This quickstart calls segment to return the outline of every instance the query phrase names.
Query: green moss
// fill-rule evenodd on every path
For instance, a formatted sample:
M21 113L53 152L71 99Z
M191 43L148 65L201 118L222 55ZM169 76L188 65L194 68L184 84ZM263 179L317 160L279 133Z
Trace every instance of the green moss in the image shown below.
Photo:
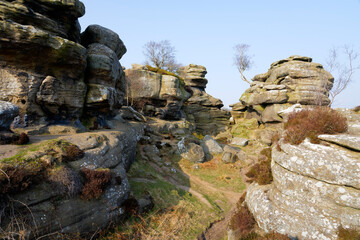
M254 110L260 114L264 111L265 108L261 105L254 105L252 106Z
M166 70L154 67L149 66L151 65L146 65L146 68L150 71L164 75L168 75L176 77L180 79L181 79L177 74L167 71Z
M249 131L257 129L259 125L257 119L253 118L251 119L242 119L236 123L237 124L233 126L231 130L231 134L236 137L240 137L247 138L249 137Z

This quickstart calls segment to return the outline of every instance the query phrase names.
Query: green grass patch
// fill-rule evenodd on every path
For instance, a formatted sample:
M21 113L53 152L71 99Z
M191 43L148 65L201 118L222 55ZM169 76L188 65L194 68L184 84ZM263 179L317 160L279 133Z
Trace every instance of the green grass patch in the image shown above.
M195 165L188 160L182 159L180 163L182 167L186 168L186 171L193 175L198 177L203 180L212 184L216 187L226 190L237 192L241 192L246 187L242 179L238 168L231 164L226 164L221 161L219 156L215 156L212 160L204 163L198 164L199 168L197 170L191 166Z

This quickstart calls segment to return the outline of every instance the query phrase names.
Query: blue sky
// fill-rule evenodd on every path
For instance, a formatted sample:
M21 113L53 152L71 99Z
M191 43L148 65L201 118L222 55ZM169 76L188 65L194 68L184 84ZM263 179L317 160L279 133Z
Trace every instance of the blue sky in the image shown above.
M245 43L250 45L249 53L253 56L254 65L245 75L250 78L259 73L266 72L272 62L294 55L300 55L312 57L314 62L325 64L329 49L347 44L360 52L360 0L303 0L299 1L281 0L255 0L251 1L233 0L214 1L210 0L184 0L180 1L158 0L149 1L145 0L82 0L86 7L86 15L79 20L83 31L89 24L98 24L108 28L119 34L126 46L128 51L120 61L123 66L130 68L132 63L143 63L145 59L143 53L143 45L149 41L169 40L176 49L176 55L178 62L187 65L191 63L206 66L208 73L206 77L209 81L206 92L224 101L225 106L237 102L243 92L248 88L248 84L242 81L233 63L234 46L239 43ZM360 71L354 76L353 81L345 91L337 97L333 107L354 107L360 104Z

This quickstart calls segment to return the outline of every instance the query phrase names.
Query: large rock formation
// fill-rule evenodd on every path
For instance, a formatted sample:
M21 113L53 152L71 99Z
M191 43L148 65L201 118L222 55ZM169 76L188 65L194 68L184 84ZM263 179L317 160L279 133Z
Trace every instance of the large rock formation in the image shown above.
M196 131L202 134L207 135L215 135L220 132L225 131L228 125L230 114L228 111L222 110L223 104L221 100L213 97L205 92L206 85L208 81L205 77L205 75L207 72L205 67L198 65L191 64L180 69L180 76L185 80L185 84L190 88L192 92L192 96L185 102L183 108L186 114L187 119L195 125Z
M234 118L256 118L260 122L267 123L282 122L283 120L278 112L287 108L294 104L298 103L304 105L328 105L330 101L328 97L329 91L332 87L334 79L330 73L324 70L322 65L317 63L313 63L311 58L298 56L293 56L273 63L267 73L256 75L252 80L251 86L240 98L240 102L232 105L232 113Z
M360 145L360 135L342 134L338 135L320 135L319 138L325 141L325 144L312 144L307 140L297 146L280 142L280 151L275 147L273 148L271 168L274 181L269 185L261 186L254 184L249 187L246 199L247 205L254 216L259 226L267 232L277 232L301 239L332 240L337 239L337 231L339 227L356 229L360 230L360 177Z
M125 78L119 59L126 53L126 48L117 34L106 28L96 25L89 26L84 33L80 35L80 26L77 19L85 13L85 6L79 0L61 1L42 0L38 1L1 1L0 6L0 31L1 35L0 44L0 100L9 101L19 106L23 122L26 127L28 119L31 123L35 123L41 119L49 121L56 120L70 120L77 119L82 115L84 106L87 113L93 115L106 115L121 107L125 91Z
M134 64L132 69L127 69L125 70L127 85L128 100L130 105L131 105L148 116L154 116L164 119L176 120L184 117L182 110L183 103L191 96L189 92L186 91L183 81L175 76L157 73L149 70L144 66Z
M42 1L0 1L0 31L1 35L0 44L0 99L19 105L21 116L28 115L30 120L46 116L50 118L77 118L82 112L86 90L83 76L86 65L86 49L78 43L80 39L80 28L77 18L85 13L84 5L79 0L61 1L40 0Z

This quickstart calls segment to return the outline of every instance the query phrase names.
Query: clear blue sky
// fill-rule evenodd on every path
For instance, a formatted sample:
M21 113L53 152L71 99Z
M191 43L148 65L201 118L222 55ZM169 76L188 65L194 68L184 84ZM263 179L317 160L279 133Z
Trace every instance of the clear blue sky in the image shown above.
M360 0L303 0L299 1L281 0L255 0L251 1L233 0L214 1L210 0L184 0L180 1L158 0L106 0L102 1L90 0L82 0L86 7L86 15L79 20L83 31L89 24L98 24L111 29L117 33L126 45L128 51L120 61L123 66L130 68L132 63L144 63L143 46L148 41L169 40L176 49L176 55L178 62L187 65L191 63L202 65L206 67L208 72L207 77L209 81L206 91L212 95L223 100L225 106L237 102L244 90L248 88L248 84L242 81L233 63L234 46L239 43L245 43L250 45L250 53L253 57L254 65L246 74L249 79L257 74L266 72L272 62L294 55L300 55L312 57L314 62L325 64L329 49L333 47L348 44L360 52ZM355 76L350 86L338 97L333 106L338 107L354 107L360 104L360 70Z

